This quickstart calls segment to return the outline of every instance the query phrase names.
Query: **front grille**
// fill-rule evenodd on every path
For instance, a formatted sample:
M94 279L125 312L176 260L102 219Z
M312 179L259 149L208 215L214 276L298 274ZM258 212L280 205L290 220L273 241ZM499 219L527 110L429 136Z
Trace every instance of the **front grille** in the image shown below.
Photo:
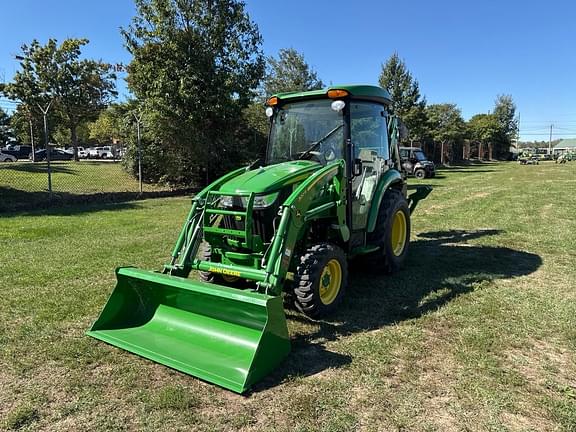
M259 235L264 243L270 242L274 233L272 222L276 215L277 206L271 206L270 208L264 209L254 210L252 218L253 220L253 225L252 230L254 235ZM244 224L244 220L242 217L239 221L235 216L224 216L223 221L224 227L228 229L243 230L245 229ZM234 210L240 211L244 210L241 208L234 208Z

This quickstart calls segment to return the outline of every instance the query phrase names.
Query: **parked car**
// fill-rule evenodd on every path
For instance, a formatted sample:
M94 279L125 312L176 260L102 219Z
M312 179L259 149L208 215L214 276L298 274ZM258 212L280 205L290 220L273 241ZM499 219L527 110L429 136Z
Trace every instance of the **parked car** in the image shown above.
M89 150L82 147L78 147L78 157L82 159L85 159L89 157Z
M32 149L32 145L11 144L4 147L1 151L6 154L9 154L13 156L17 159L27 159L31 155Z
M50 149L50 157L51 161L67 161L73 159L73 154L57 149ZM46 149L42 149L35 152L35 161L42 161L46 160Z
M114 156L113 151L111 146L102 146L104 147L100 147L90 148L89 150L88 157L92 159L110 159L114 158Z
M102 148L102 158L110 159L114 159L114 149L110 146L105 146L103 147Z
M416 178L421 179L428 177L435 177L435 166L433 162L428 160L423 150L416 147L400 147L400 153L402 168L410 175L414 175Z
M81 146L78 146L77 149L79 158L87 158L88 156L88 150ZM56 149L62 150L69 154L74 155L74 147L69 147L64 149L62 148L58 148Z
M14 162L18 159L16 157L11 154L5 153L1 150L0 151L0 162Z

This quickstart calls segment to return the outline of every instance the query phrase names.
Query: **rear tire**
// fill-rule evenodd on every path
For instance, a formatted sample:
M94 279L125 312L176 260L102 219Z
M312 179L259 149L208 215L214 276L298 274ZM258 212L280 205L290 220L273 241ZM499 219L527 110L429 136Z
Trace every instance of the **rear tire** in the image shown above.
M339 247L329 243L319 243L308 248L301 257L295 273L293 294L295 307L310 318L317 318L328 315L334 311L342 300L347 285L348 271L346 257L343 250Z
M374 232L368 234L368 243L378 245L381 249L376 253L375 257L376 261L380 264L385 273L392 274L400 269L407 255L410 237L410 214L407 202L400 190L396 189L388 189L385 194L382 200Z

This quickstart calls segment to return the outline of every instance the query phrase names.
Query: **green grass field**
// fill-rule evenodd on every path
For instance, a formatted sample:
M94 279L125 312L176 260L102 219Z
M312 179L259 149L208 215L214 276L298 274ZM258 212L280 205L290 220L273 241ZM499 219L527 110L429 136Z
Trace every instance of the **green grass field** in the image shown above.
M417 207L413 215L411 252L404 271L387 278L357 262L353 267L346 299L333 319L315 323L292 311L287 314L294 349L282 367L247 396L237 395L84 336L84 332L98 315L115 283L114 268L123 264L158 270L167 258L190 204L187 198L158 199L109 205L74 207L26 213L8 213L0 216L0 429L112 431L116 430L281 431L576 431L576 164L525 166L506 162L440 170L437 179L423 181L434 189Z
M78 162L68 161L51 162L53 199L58 202L106 193L135 193L139 191L138 181L127 173L119 162L109 162L82 160ZM45 204L49 200L47 166L45 162L19 162L12 163L0 163L0 211L12 210L24 207L29 208L35 205ZM159 186L144 184L143 188L144 192L155 192L167 189Z

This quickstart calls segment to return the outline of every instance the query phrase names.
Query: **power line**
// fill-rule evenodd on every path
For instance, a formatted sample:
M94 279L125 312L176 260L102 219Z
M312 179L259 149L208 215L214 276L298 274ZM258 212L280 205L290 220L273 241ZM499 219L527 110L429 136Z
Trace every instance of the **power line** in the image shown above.
M549 136L549 133L520 133L521 136ZM553 133L553 136L565 136L576 135L576 131L572 131L574 132L558 133Z

